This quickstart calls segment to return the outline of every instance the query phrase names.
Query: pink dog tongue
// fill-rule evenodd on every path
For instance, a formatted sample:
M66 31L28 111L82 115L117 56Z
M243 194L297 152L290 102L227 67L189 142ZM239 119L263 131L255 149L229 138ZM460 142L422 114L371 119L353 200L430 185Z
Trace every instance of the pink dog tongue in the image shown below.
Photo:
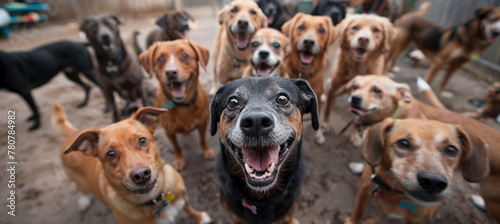
M269 16L268 19L268 24L272 24L274 20L274 17L273 16Z
M272 67L262 64L257 67L257 72L259 76L265 76L269 75L270 71L271 73Z
M366 113L364 112L366 111L352 107L348 108L352 111L357 113L358 115L362 116Z
M245 148L241 151L243 151L243 158L244 162L254 169L258 171L265 171L274 161L275 165L278 161L279 155L279 146L274 146L272 147L265 147L260 150L257 148Z
M186 87L186 83L175 83L171 84L171 92L173 96L174 97L176 98L183 97L185 92Z
M186 31L182 33L181 36L182 39L188 39L187 31Z
M235 37L236 44L238 48L246 48L247 45L249 41L248 35L245 33L239 33L237 34L236 35L236 39Z
M307 64L311 64L314 59L314 55L308 52L301 52L300 55L300 59L303 63Z

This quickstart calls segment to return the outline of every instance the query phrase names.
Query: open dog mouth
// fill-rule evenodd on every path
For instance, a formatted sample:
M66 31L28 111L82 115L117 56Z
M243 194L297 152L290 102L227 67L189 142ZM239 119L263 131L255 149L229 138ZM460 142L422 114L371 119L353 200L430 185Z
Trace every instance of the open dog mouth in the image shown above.
M182 39L188 39L189 37L188 38L188 33L189 29L185 29L187 30L180 30L174 31L179 38Z
M274 20L274 14L268 14L270 15L266 15L268 22L268 24L272 24Z
M491 35L487 35L488 41L489 43L493 43L497 40L500 35L500 31L492 30L490 30L489 34Z
M290 137L283 143L279 145L262 147L238 147L231 143L231 148L235 156L244 170L249 184L256 187L265 187L274 183L277 178L281 164L287 156L294 141L294 139Z
M110 42L108 43L104 43L102 44L102 48L105 52L110 53L114 52L115 48L114 44L112 43L114 42Z
M167 80L167 82L166 86L168 90L172 95L174 99L174 100L179 101L183 100L190 85L193 77L192 73L190 77L188 80L184 81L178 81L177 79L173 80Z
M248 47L252 34L253 33L243 32L232 32L231 30L231 33L233 37L234 42L238 50L244 50Z
M360 116L364 116L364 115L377 109L376 107L371 109L364 109L356 106L352 106L349 108L349 112L350 110L351 112Z
M267 64L263 62L255 64L252 60L251 62L252 66L257 73L258 76L268 76L272 74L276 69L280 63L279 61L274 65L272 66Z
M354 59L358 61L361 61L366 59L369 52L367 49L360 47L352 49Z
M299 60L302 64L307 65L308 65L312 64L313 60L314 60L316 55L312 53L312 52L308 50L303 50L305 51L300 51L298 52L299 56Z
M131 189L127 187L125 188L132 192L136 194L145 194L151 191L156 185L157 180L155 177L155 179L151 181L152 182L148 184L143 186L139 186L135 185L134 189Z

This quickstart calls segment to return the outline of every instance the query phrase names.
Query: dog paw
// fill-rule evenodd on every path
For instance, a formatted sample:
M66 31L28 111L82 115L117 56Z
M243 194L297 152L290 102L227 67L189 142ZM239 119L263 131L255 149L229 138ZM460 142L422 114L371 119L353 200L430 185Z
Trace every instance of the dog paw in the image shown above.
M357 174L361 174L364 168L365 164L360 162L349 162L348 165L349 168L352 173Z
M446 98L453 98L454 96L454 94L448 91L443 91L440 93L441 97Z
M321 122L320 129L325 133L329 133L331 131L331 127L330 126L327 122L323 122L322 124Z
M325 141L324 135L322 129L321 129L317 131L315 137L315 139L314 140L317 145L322 145L326 142Z
M202 212L201 214L202 220L201 218L200 224L208 224L212 222L211 218L210 217L206 212Z
M175 169L180 171L181 170L184 168L185 164L185 162L183 158L175 158L173 162L173 165Z
M469 197L469 198L473 203L477 207L484 210L485 208L485 203L484 199L480 196L475 194L471 194Z
M81 213L82 212L88 209L90 205L91 201L91 196L89 195L81 195L78 199L77 203L78 209Z
M204 151L204 158L207 160L213 160L214 158L214 152L213 150L209 148L208 150Z

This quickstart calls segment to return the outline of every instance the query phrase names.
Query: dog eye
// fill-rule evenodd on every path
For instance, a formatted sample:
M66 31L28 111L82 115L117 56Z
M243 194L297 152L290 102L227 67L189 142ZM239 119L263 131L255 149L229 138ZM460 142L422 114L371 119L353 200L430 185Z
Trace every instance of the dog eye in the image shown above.
M97 31L98 27L97 24L92 24L90 28L91 28L92 31Z
M304 30L305 29L305 25L301 24L303 25L299 25L298 28L300 30Z
M185 60L185 59L189 58L189 55L187 53L183 53L181 56L181 59Z
M239 101L235 98L233 98L229 100L228 107L232 109L233 109L240 106Z
M257 14L255 10L251 10L250 13L250 14L255 15Z
M166 61L164 57L162 56L161 56L156 60L160 63L165 63Z
M458 153L458 149L455 147L451 145L450 145L446 147L444 152L449 156L452 156L453 157L457 155Z
M354 90L358 89L360 87L358 85L354 84L354 86L353 84L351 88Z
M354 26L350 29L357 31L359 29L358 26Z
M281 105L287 105L289 101L289 99L284 95L280 95L276 100L277 103Z
M251 43L251 47L254 48L255 48L259 46L259 42L255 41Z
M109 150L106 154L106 159L110 160L110 161L116 158L117 156L117 154L115 150Z
M402 139L398 141L397 140L396 144L398 148L406 150L410 150L410 145L409 141L405 139Z
M279 49L281 47L280 43L276 42L274 42L273 45L274 48Z
M235 13L238 12L238 8L235 7L230 10L231 13Z
M381 93L382 91L378 88L374 87L376 88L373 88L373 92L377 93Z
M324 34L325 33L325 29L321 27L318 29L318 33L320 34Z
M140 147L143 147L147 145L148 143L148 139L144 137L140 137L142 138L139 138L138 143Z
M380 32L380 29L379 28L375 28L374 27L373 32L376 33Z

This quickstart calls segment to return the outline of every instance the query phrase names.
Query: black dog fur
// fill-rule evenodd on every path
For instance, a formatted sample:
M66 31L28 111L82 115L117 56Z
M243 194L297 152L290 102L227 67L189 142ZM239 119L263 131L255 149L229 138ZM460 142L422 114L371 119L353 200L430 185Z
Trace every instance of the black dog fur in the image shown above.
M336 25L346 17L346 12L345 5L344 1L334 0L323 0L314 7L310 14L312 15L316 15L327 16L331 18L333 25Z
M257 3L259 7L268 18L269 21L271 15L273 19L272 23L268 23L268 27L276 29L280 31L282 26L287 20L285 15L283 9L282 5L276 0L261 0Z

